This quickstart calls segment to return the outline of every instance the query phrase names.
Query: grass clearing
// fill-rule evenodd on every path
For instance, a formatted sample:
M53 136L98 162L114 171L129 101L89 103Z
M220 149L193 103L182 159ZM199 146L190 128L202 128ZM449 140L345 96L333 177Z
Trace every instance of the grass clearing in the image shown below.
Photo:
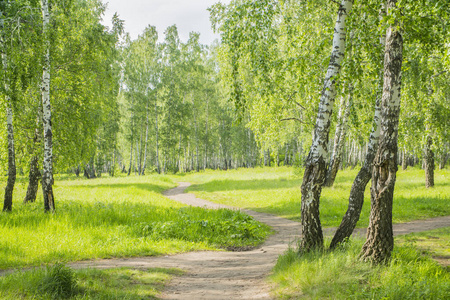
M78 299L99 299L106 300L125 299L129 300L152 299L156 299L157 295L162 291L164 284L174 276L180 275L184 272L176 269L162 269L158 268L145 270L141 270L126 268L119 268L103 270L88 269L78 270L74 270L59 264L44 269L40 268L26 271L20 271L4 277L0 277L0 295L1 299ZM67 277L71 277L71 282L63 279Z
M270 213L300 222L301 195L300 190L302 178L294 174L294 169L289 167L280 167L278 168L262 168L221 171L208 171L197 174L191 174L175 177L179 182L184 180L196 183L187 189L199 197L210 201L238 207L251 209L256 211ZM398 170L394 197L393 222L398 223L446 215L450 215L450 171L446 169L435 171L435 187L431 189L425 189L424 171L416 168L410 168L406 171ZM347 208L350 189L358 170L347 170L339 170L334 187L323 189L321 200L321 219L323 226L328 227L338 226ZM366 189L364 206L357 227L368 227L370 207L370 182Z
M358 257L364 240L353 240L334 252L320 251L299 255L295 250L291 249L279 258L270 280L276 284L274 294L281 299L434 299L450 299L450 273L444 269L428 256L424 256L422 252L411 245L400 245L395 247L392 255L392 259L387 265L375 266L359 261Z
M170 177L152 175L140 177L101 178L92 180L69 178L57 180L54 188L56 199L56 214L44 214L42 200L24 206L21 202L26 190L26 184L20 181L15 188L13 209L12 213L0 213L0 228L2 235L0 242L0 268L5 269L39 265L57 261L63 262L114 257L149 256L210 249L249 247L261 243L269 233L270 229L242 213L228 210L209 210L185 206L162 196L161 192L176 185Z
M425 253L428 253L434 257L439 259L446 260L450 261L450 227L443 228L417 233L412 233L398 237L396 241L401 245L411 245L415 247ZM449 267L446 268L450 271Z

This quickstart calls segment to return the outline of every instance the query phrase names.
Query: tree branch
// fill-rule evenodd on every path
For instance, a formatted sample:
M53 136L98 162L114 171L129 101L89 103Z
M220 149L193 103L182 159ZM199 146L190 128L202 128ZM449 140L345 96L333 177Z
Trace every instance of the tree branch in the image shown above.
M333 0L329 0L339 5L340 7L341 5L341 3L337 2L339 1Z
M294 103L304 110L306 110L306 108L299 103L295 101L294 102Z
M447 70L443 70L445 71L442 71L438 73L431 76L430 79L435 78L433 77L437 77L443 74L447 73Z
M279 121L286 121L293 120L301 123L307 125L311 125L299 119L294 117L289 117L291 118L284 118Z

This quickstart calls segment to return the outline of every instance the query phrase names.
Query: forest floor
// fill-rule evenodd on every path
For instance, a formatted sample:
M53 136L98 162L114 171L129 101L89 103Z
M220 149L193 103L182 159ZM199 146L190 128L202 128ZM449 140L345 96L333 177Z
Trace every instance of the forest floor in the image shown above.
M97 260L76 262L69 265L74 268L79 269L87 267L105 269L120 267L127 267L139 269L157 268L175 268L185 270L184 275L177 277L170 281L163 294L159 295L162 299L273 299L270 295L270 287L266 280L278 258L290 245L294 245L299 236L300 230L300 223L269 214L240 209L259 221L272 227L275 233L268 238L265 243L258 247L249 251L238 252L220 251L211 251L191 252L169 256ZM394 234L399 235L430 230L450 226L450 215L426 220L415 221L399 224L394 224ZM190 183L182 182L177 187L167 191L163 194L173 200L189 205L210 208L234 208L197 198L192 194L183 193ZM443 266L448 266L450 262L448 258L442 257L437 259ZM325 235L332 235L334 228L324 228ZM364 237L365 229L357 229L355 233Z

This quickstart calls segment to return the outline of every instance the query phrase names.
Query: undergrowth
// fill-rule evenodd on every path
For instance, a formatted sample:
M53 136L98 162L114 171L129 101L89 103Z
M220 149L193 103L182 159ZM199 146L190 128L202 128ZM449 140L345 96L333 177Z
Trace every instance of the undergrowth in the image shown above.
M292 248L280 257L274 269L271 279L277 286L274 292L277 297L284 299L397 299L450 299L450 273L446 271L428 256L424 256L421 252L411 245L396 246L393 252L391 261L386 265L375 266L359 260L359 255L363 241L359 240L348 243L336 251L330 252L322 250L309 253L300 254Z
M175 275L180 275L184 272L176 269L165 269L157 268L145 270L138 270L127 268L119 268L104 270L89 269L79 270L74 270L60 263L44 268L38 268L26 271L19 271L6 276L0 277L0 298L5 300L28 299L53 300L56 299L71 299L75 300L82 299L114 300L118 299L127 300L156 299L156 296L162 291L165 282Z

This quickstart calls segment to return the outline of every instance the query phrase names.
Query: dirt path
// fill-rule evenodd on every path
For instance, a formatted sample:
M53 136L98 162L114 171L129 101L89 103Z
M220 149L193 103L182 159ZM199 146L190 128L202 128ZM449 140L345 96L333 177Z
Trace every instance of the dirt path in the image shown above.
M75 268L93 267L98 268L129 267L146 269L155 267L170 268L178 268L186 271L185 275L176 278L172 280L164 293L160 297L164 299L272 299L269 294L270 288L265 281L266 278L275 264L278 257L287 249L288 245L298 239L300 231L300 223L278 217L273 215L246 210L242 210L259 221L267 224L275 230L277 234L271 235L263 245L251 251L241 252L194 252L162 257L151 257L78 262L70 265ZM436 228L450 226L450 216L394 225L394 234L397 235L428 230ZM178 187L165 192L164 195L176 201L190 205L211 208L234 208L210 202L197 198L192 194L187 194L183 191L191 184L187 183L180 183ZM324 229L325 234L331 235L334 229ZM364 230L358 230L357 234L364 235Z

